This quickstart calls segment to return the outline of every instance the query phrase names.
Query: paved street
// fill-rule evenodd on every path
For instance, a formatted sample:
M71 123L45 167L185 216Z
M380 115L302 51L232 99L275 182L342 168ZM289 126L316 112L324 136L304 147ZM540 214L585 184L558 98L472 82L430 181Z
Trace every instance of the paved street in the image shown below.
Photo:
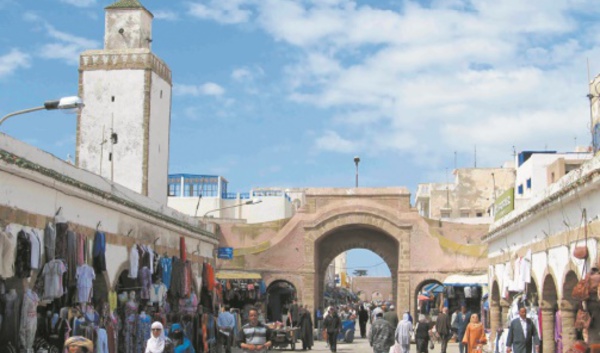
M349 344L341 343L337 345L337 353L368 353L372 352L367 339L363 339L359 337L353 343ZM330 352L329 348L327 348L324 341L315 341L315 345L311 351L312 352ZM449 343L448 346L447 353L459 353L458 343ZM431 353L440 353L440 345L436 345L434 349L429 351ZM296 351L302 350L302 344L299 340L296 346ZM277 349L272 350L273 352L282 351L292 351L289 347L283 350ZM416 353L416 347L413 343L411 346L411 353ZM239 353L242 351L234 348L233 353Z

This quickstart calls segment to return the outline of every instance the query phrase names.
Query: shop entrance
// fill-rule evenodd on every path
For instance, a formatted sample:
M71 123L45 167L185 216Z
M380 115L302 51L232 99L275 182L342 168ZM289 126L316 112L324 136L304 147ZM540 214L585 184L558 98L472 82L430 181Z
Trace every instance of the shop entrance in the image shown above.
M293 300L297 295L296 288L290 282L283 280L276 280L269 285L267 289L267 319L272 322L277 321L285 322L285 315L287 315L289 306L291 305Z

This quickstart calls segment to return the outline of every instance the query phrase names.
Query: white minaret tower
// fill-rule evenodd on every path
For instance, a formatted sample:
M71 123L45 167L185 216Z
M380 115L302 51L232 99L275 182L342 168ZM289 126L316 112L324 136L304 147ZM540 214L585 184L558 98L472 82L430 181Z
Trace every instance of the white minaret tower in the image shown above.
M153 15L137 0L119 0L106 8L104 50L88 50L80 55L79 95L83 98L85 105L78 118L77 133L76 165L95 173L166 205L169 150L169 139L172 81L170 68L151 51L152 34L151 29Z

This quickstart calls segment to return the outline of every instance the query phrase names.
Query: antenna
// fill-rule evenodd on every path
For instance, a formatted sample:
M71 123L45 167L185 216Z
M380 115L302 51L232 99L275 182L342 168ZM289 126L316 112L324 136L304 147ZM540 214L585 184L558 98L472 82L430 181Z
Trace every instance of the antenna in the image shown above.
M590 76L590 71L589 58L586 58L587 62L588 92L589 105L590 123L590 132L592 141L593 154L595 155L598 150L597 143L594 138L594 130L595 130L593 114L593 107L594 99L599 97L592 95L592 84Z
M476 144L474 147L474 168L477 168L477 153Z

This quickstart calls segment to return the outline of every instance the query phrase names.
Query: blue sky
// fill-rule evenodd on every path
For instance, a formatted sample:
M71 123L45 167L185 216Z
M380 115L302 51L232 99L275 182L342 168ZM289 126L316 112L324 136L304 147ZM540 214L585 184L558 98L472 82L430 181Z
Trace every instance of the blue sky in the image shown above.
M170 173L223 174L230 182L230 191L246 192L253 187L351 187L354 183L354 155L360 155L360 186L406 186L414 193L419 182L445 182L447 169L452 170L456 151L457 167L473 167L475 145L478 166L496 167L511 158L513 149L572 151L575 145L589 144L586 59L590 62L591 77L600 73L600 9L593 0L431 0L427 1L267 0L159 1L141 1L154 14L152 50L169 65L173 73L173 90ZM0 114L40 105L43 101L77 93L79 52L89 49L99 49L103 46L104 7L114 2L102 0L0 0L0 21L3 31L0 41ZM8 134L64 158L75 153L75 116L52 112L40 112L8 120L0 129Z

